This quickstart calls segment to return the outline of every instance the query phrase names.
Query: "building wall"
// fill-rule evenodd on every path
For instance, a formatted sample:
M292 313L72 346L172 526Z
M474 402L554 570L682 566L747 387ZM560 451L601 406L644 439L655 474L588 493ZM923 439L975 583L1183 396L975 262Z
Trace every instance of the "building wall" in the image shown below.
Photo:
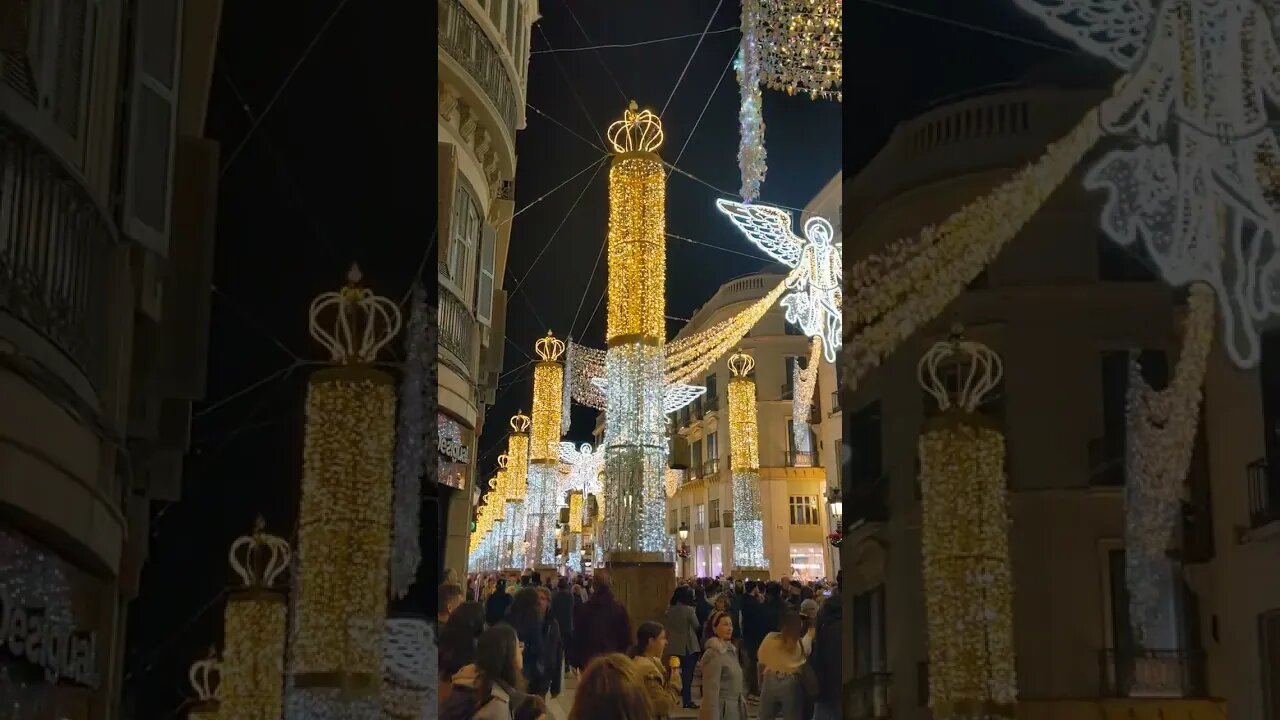
M860 410L879 401L881 474L889 481L883 495L858 465L845 481L846 522L854 527L844 545L846 618L852 618L853 596L883 586L886 607L883 631L851 622L846 641L874 643L883 637L888 657L869 667L846 667L846 678L888 672L895 718L929 718L921 693L927 658L922 583L916 446L927 407L917 379L917 360L957 322L1001 355L1006 371L1000 393L1009 478L1015 633L1020 697L1033 705L1117 695L1104 682L1112 666L1103 653L1117 647L1108 550L1124 548L1123 486L1100 480L1098 459L1117 459L1097 451L1104 432L1102 352L1133 349L1163 350L1172 369L1180 343L1174 294L1159 282L1103 280L1120 266L1097 228L1098 199L1083 191L1078 173L1060 189L974 286L861 382L856 392L843 395L846 441L857 444L851 425ZM1212 504L1192 498L1192 515L1212 518L1212 548L1198 544L1197 526L1183 525L1178 545L1186 584L1198 597L1198 607L1176 600L1186 635L1180 644L1168 637L1148 642L1152 650L1203 650L1207 666L1205 687L1180 687L1179 673L1198 674L1194 653L1155 663L1165 694L1229 698L1233 717L1262 719L1257 614L1280 605L1274 574L1249 584L1245 574L1261 572L1262 557L1279 558L1275 537L1239 544L1233 536L1245 522L1244 467L1262 454L1257 374L1230 367L1216 347L1205 391L1206 431L1188 481L1208 486ZM1096 95L1035 88L1011 89L937 108L899 127L884 150L846 188L846 207L855 209L861 222L847 228L846 249L854 260L946 216L1036 156L1081 117ZM1006 107L1007 123L981 125ZM1160 700L1164 712L1175 712L1174 701Z
M20 3L7 8L4 52L0 61L0 593L10 605L0 615L19 608L39 608L54 625L92 639L91 678L61 678L59 683L17 684L30 668L11 643L0 654L0 704L21 718L57 715L71 720L115 718L120 701L126 611L147 553L150 500L179 500L185 437L191 402L203 398L208 281L192 292L188 285L211 272L217 146L202 138L209 88L208 69L218 33L219 0L192 0L149 7L154 11L174 10L172 35L128 33L138 6L118 0L70 0L60 3ZM145 73L170 71L170 95L143 103ZM174 58L173 68L133 66L127 60L140 54ZM169 113L173 122L142 121L144 108ZM163 174L136 161L144 154L166 162ZM9 626L10 639L25 634Z
M503 359L506 294L502 288L514 209L515 133L523 128L530 31L538 17L537 0L443 0L438 3L438 116L439 170L438 229L440 303L438 313L440 345L438 364L438 395L442 429L466 448L466 462L457 463L458 457L441 458L441 475L459 479L458 487L441 491L444 561L441 570L465 568L470 520L475 493L475 452L487 405L492 404ZM458 209L474 202L477 216L473 219Z
M759 487L765 532L765 549L772 577L791 573L793 549L816 558L804 573L816 577L834 574L834 562L825 539L830 527L826 489L832 468L820 465L831 430L824 425L812 429L815 440L813 466L798 467L790 452L788 423L792 418L792 403L786 392L786 357L808 357L808 338L787 333L782 309L773 307L738 345L755 360L756 404L761 482ZM718 359L705 375L690 382L706 386L709 376L715 375L716 398L705 397L672 416L671 467L689 467L688 480L667 502L667 515L673 550L680 544L677 535L685 507L689 508L689 546L692 552L682 571L688 576L705 575L713 569L710 562L715 544L721 545L721 574L732 574L733 528L724 526L723 513L732 512L732 495L727 390L730 374L726 357ZM780 274L755 274L729 281L692 317L677 339L714 325L738 313L764 295L785 277ZM816 524L791 524L791 497L811 497L816 511ZM721 528L700 527L697 523L697 505L718 501L722 517ZM821 409L824 388L821 379L814 396ZM712 459L706 446L714 433L716 450ZM691 456L695 443L699 444L700 459ZM699 566L699 547L708 561ZM671 510L677 513L675 525L671 524ZM833 385L826 384L827 398Z

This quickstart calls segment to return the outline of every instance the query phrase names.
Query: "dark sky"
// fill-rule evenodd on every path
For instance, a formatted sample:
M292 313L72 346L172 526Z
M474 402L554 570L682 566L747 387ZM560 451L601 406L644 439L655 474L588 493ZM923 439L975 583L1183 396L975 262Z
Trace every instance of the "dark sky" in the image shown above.
M324 34L224 176L220 190L208 402L197 406L182 502L157 505L141 594L131 607L126 690L136 703L135 718L168 720L188 693L184 671L221 633L222 592L231 580L225 550L261 511L273 530L290 538L296 516L306 368L273 377L295 361L320 358L306 331L306 308L315 294L338 287L351 260L360 260L374 289L399 300L431 248L432 189L422 184L432 160L428 24L389 16L400 3L351 0ZM876 151L895 124L942 95L1015 77L1057 54L854 0L845 6L845 101L843 105L764 92L768 171L761 202L801 207L839 170L842 150L849 176ZM510 298L504 370L519 368L548 326L563 338L577 319L574 336L597 348L603 344L604 308L587 324L605 285L605 265L591 278L592 265L606 235L606 169L588 184L589 171L521 215L515 222L504 287L509 290L528 272L525 289ZM207 130L231 154L340 1L283 4L227 0ZM636 48L533 55L528 100L552 118L593 142L634 97L644 107L662 108L697 41L692 38ZM644 5L570 0L589 43L561 0L543 0L532 43L533 51L608 43L628 43L702 31L715 4L708 0L647 0ZM531 110L527 129L518 134L517 208L522 208L601 156L600 151ZM725 280L764 268L764 261L674 239L668 241L668 315L687 319ZM729 193L737 191L737 85L730 69L677 165ZM665 159L674 162L739 40L735 31L705 37L665 115ZM668 232L724 248L759 255L712 206L717 192L675 173L668 182ZM1060 44L1003 3L897 2L905 6ZM506 374L481 440L482 478L492 471L510 414L530 407L529 367ZM588 441L594 411L575 410L572 439ZM726 1L711 29L737 26L738 5ZM530 267L585 186L585 194L538 262ZM404 604L412 608L430 602L430 581L422 583L427 592ZM390 39L393 27L413 37Z

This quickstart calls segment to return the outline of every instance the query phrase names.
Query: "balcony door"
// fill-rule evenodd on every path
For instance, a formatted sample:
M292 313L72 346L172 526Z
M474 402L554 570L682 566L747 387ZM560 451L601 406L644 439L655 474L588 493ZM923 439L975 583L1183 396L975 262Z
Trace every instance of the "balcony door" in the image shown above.
M1201 685L1195 598L1181 578L1181 569L1178 563L1168 559L1157 583L1160 589L1158 617L1148 630L1146 638L1139 642L1131 613L1131 600L1126 581L1126 554L1123 548L1114 548L1107 551L1109 637L1111 641L1104 653L1103 664L1106 695L1124 697L1188 697L1196 695Z
M853 606L854 676L859 678L887 671L887 636L885 620L885 602L884 585L879 585L866 592L853 596Z

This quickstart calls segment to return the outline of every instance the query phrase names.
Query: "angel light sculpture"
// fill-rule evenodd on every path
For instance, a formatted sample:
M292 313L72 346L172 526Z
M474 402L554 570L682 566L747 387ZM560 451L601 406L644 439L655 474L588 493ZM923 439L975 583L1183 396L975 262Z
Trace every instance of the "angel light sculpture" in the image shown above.
M833 242L834 233L831 223L820 217L811 217L804 224L805 237L798 237L791 230L792 220L790 212L775 207L718 199L716 204L752 242L781 263L795 270L787 280L788 293L780 300L787 321L796 325L808 336L822 338L825 360L834 363L842 343L842 242Z
M1280 104L1279 0L1013 0L1055 32L1127 72L1100 109L1101 123L1109 133L1136 136L1137 142L1105 154L1086 174L1085 187L1109 192L1102 216L1102 229L1115 242L1128 248L1139 241L1168 284L1178 287L1200 281L1211 285L1221 302L1224 346L1235 364L1246 369L1258 364L1260 325L1280 314L1280 222L1280 145L1268 124L1267 101Z

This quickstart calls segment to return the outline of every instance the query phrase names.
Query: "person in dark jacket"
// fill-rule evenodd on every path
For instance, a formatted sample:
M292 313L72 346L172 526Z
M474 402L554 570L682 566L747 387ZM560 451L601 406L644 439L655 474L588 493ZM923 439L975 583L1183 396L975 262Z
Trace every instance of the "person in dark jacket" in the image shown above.
M559 627L559 634L565 648L572 647L573 629L574 597L570 590L570 582L565 578L560 578L558 588L551 596L550 614L555 620Z
M445 702L450 686L450 681L462 668L475 662L476 644L484 629L485 608L478 603L470 602L459 606L439 631L438 654L441 702Z
M495 589L486 602L486 622L491 626L499 624L507 613L512 601L512 597L507 591L505 578L498 578Z
M559 643L558 628L553 639L548 638L548 614L542 598L542 593L537 586L527 586L517 593L503 622L513 628L523 646L522 673L529 694L545 697L553 685L553 671L550 666L555 652L553 645Z
M743 598L740 611L743 625L741 654L744 661L744 667L749 695L759 695L759 678L756 669L756 653L765 636L771 631L771 625L767 617L773 613L766 606L762 595L763 583L756 582Z
M632 639L632 629L629 617L624 607L612 594L607 574L602 570L597 572L592 582L591 595L587 601L575 609L573 621L574 633L574 664L578 667L585 668L593 657L610 653L626 653Z
M694 606L699 625L699 627L704 627L713 609L712 605L707 598L707 593L703 586L699 585L694 591L695 602Z
M815 634L809 663L816 671L819 692L815 699L813 720L840 720L842 704L842 637L843 629L841 595L838 589L823 602L817 614Z
M550 611L552 592L545 587L539 589L540 610L543 616L542 634L543 638L543 652L542 659L547 670L548 679L547 690L552 698L558 697L562 689L565 659L565 646L557 619L553 617Z

